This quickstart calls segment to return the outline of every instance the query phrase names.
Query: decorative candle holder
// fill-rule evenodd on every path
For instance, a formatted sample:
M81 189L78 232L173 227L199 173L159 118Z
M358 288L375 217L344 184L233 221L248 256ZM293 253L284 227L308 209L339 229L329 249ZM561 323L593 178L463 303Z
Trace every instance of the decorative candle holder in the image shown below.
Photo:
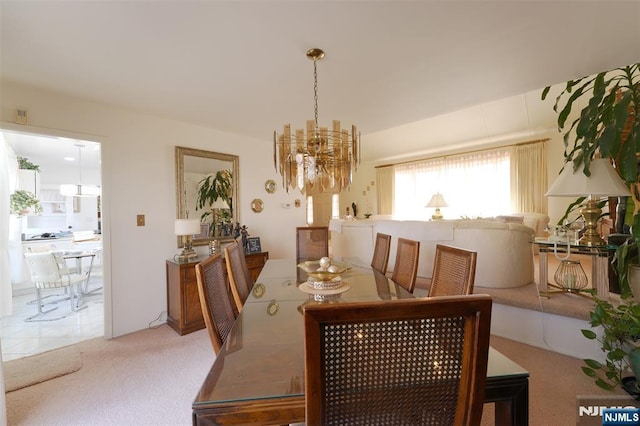
M578 292L588 287L588 280L586 274L578 260L563 260L554 274L554 279L558 287L568 292Z

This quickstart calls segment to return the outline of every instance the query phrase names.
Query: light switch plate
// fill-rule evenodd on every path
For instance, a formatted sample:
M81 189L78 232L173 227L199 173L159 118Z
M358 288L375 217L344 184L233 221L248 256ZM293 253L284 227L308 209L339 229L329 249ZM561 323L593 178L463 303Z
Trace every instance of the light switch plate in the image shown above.
M15 118L15 122L18 124L25 124L25 125L29 123L28 114L27 110L16 109L16 113Z
M137 215L137 226L145 226L145 216L144 214L141 214Z

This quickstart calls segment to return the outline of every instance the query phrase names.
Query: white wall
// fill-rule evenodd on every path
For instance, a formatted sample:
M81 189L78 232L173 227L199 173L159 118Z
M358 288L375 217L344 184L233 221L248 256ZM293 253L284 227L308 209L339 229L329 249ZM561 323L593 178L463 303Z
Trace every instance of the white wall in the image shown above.
M271 258L293 257L295 253L295 227L305 225L305 198L298 193L286 194L279 185L275 194L267 194L264 187L266 179L279 180L272 164L271 136L266 134L264 140L255 140L204 127L147 115L68 97L6 81L0 81L0 127L16 127L12 122L16 108L29 110L30 125L24 127L24 131L56 135L65 134L102 143L103 229L105 265L112 265L105 273L106 336L117 336L143 329L166 308L165 260L172 257L178 251L173 229L176 212L176 194L174 149L177 145L239 155L240 159L239 189L240 193L240 223L248 226L250 235L260 237L263 250L269 251ZM261 214L251 212L250 203L255 198L261 198L266 205ZM283 209L280 204L287 203L293 205L296 198L302 201L300 208ZM136 227L137 214L146 215L146 227Z

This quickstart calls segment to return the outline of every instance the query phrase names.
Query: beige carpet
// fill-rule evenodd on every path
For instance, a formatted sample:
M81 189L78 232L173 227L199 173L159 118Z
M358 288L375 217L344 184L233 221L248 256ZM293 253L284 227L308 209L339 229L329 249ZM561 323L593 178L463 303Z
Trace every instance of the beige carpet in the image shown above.
M80 352L77 346L70 346L3 363L3 368L5 384L5 392L10 392L30 386L65 375L78 371L82 366L82 361Z

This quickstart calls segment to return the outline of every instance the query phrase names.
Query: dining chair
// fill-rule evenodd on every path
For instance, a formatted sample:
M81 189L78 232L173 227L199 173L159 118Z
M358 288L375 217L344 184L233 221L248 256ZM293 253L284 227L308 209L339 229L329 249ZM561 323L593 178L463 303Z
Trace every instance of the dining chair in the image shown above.
M431 283L428 294L429 297L455 295L467 295L473 293L476 267L477 252L455 247L438 244L436 246L433 273Z
M397 241L397 245L395 262L391 277L394 282L405 288L408 292L413 293L415 287L419 258L420 242L399 237Z
M84 274L72 273L60 265L59 260L52 252L26 252L24 256L30 275L31 280L36 288L36 302L38 307L38 311L36 315L24 319L28 322L35 321L49 321L61 319L67 316L68 314L53 318L46 317L45 314L57 309L57 306L43 311L43 300L42 291L52 289L65 289L68 293L69 297L61 300L70 300L71 311L75 311L79 310L80 285L85 282L87 278ZM78 287L74 290L74 286Z
M423 299L410 299L337 304L307 305L304 310L305 338L305 401L307 425L345 424L460 425L479 425L481 420L487 369L492 301L489 295L471 295Z
M200 262L195 266L199 297L206 328L208 332L215 354L219 353L238 315L225 275L225 269L224 260L221 253L211 256Z
M376 270L382 273L382 274L386 274L388 264L390 248L391 244L391 235L381 233L377 233L375 242L374 251L371 263L371 267Z
M329 246L328 242L329 238L329 232L328 227L316 226L310 227L296 227L296 253L297 261L315 260L329 256Z
M254 284L248 268L243 250L237 240L224 248L226 267L229 279L232 294L237 311L240 312Z

